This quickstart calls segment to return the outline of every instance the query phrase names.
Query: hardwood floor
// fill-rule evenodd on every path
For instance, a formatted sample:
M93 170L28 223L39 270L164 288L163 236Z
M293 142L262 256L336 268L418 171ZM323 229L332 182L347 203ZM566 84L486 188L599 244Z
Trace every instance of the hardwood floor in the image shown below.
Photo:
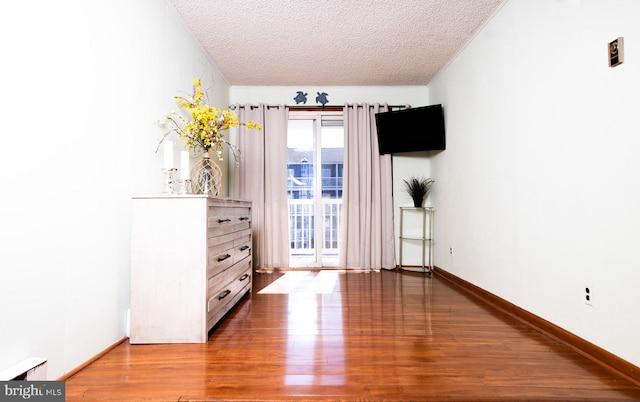
M210 336L208 344L120 345L66 381L67 400L171 401L238 400L266 401L301 400L538 401L601 401L640 400L640 389L481 301L470 296L436 275L430 277L410 272L348 273L323 271L307 272L256 274L253 294L242 301ZM258 293L269 284L268 292Z

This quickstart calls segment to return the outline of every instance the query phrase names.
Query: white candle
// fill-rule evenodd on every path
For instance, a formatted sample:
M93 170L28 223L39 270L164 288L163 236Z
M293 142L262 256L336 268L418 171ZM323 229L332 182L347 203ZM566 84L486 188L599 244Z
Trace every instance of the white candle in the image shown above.
M189 152L187 151L181 151L180 170L180 177L182 180L186 180L190 178L189 165Z
M165 140L164 143L163 153L164 155L164 168L167 169L172 169L174 164L173 157L173 143L174 142Z

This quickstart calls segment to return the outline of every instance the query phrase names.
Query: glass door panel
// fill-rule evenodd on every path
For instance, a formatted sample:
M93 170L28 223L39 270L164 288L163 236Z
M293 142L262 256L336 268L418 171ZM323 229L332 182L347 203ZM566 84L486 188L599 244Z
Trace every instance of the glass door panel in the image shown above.
M342 204L343 128L342 119L325 120L319 115L294 118L289 121L288 142L288 186L290 237L290 259L292 267L311 267L336 266L340 241L340 217Z
M315 133L313 120L289 120L287 145L288 149L287 181L289 206L290 262L292 267L303 267L316 265L317 257L315 243L315 192L316 186L315 179L316 175L315 170Z
M343 158L344 150L344 131L342 119L338 120L322 120L320 127L321 136L320 141L322 174L321 181L321 203L323 227L322 234L322 266L337 266L340 241L340 235L342 203Z

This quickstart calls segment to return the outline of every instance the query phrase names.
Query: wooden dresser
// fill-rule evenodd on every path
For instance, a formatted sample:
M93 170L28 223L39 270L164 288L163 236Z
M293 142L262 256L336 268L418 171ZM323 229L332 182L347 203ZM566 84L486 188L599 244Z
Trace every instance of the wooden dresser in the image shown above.
M198 195L165 196L134 197L132 201L130 342L134 344L143 343L207 343L209 330L252 289L252 262L251 203L247 201Z

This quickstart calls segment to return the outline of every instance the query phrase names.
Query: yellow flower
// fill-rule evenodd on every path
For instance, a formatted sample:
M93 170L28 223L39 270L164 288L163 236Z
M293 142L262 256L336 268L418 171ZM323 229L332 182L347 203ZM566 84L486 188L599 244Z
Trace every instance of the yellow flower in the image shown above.
M242 124L249 129L253 129L262 130L262 125L260 124L255 123L254 121L250 121Z
M204 94L200 80L196 78L193 82L193 93L190 99L180 95L174 96L178 105L190 113L192 121L187 122L184 117L174 112L169 113L161 123L162 127L171 122L170 130L163 135L160 143L172 132L176 132L179 138L184 141L187 150L194 150L199 147L205 151L213 149L218 156L219 160L222 160L223 144L227 145L232 151L236 160L240 160L240 150L225 139L224 134L230 127L239 127L238 117L232 110L221 110L204 103ZM248 129L262 130L262 126L253 121L241 123Z

